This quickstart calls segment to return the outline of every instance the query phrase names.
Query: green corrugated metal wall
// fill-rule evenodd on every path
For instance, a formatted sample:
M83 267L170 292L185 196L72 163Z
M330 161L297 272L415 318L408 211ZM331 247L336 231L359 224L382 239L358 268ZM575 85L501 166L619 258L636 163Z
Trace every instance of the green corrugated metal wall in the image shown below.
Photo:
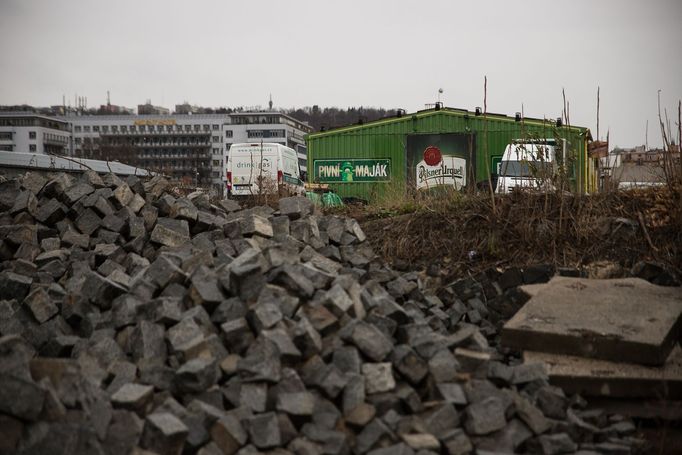
M342 197L355 197L371 200L389 191L404 191L406 172L406 143L409 134L473 133L474 138L476 182L487 181L488 171L492 166L492 157L501 156L507 144L516 139L533 137L538 138L566 138L569 145L569 155L573 158L575 165L572 182L574 189L580 192L591 191L589 184L591 180L587 174L587 143L590 138L589 129L571 126L556 127L554 121L534 119L525 119L517 123L514 118L496 114L476 115L472 112L447 108L438 110L431 110L373 122L363 125L350 126L329 131L309 134L306 138L308 153L309 182L313 182L312 166L317 159L392 159L392 183L361 182L345 183L333 183L329 186Z

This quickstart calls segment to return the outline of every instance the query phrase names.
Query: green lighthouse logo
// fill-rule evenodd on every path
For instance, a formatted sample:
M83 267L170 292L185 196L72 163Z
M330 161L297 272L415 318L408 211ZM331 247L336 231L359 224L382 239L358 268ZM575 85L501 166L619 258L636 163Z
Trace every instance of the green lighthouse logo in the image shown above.
M342 181L345 182L352 182L353 180L354 169L351 163L347 161L342 164L341 169L341 173Z

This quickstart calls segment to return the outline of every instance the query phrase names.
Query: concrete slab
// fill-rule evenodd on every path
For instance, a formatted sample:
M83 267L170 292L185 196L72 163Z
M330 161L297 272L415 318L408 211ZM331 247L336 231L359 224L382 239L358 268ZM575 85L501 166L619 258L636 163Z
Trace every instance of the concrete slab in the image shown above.
M637 278L602 280L562 277L557 276L535 294L502 328L502 343L507 347L524 350L562 354L649 365L663 365L679 335L679 328L682 323L682 288L657 286Z
M534 297L535 296L549 285L549 283L541 283L539 284L532 284L519 286L519 289L530 297Z
M667 401L682 399L682 350L679 345L674 348L665 364L660 367L647 366L629 363L623 363L555 354L525 351L523 357L526 364L542 362L546 364L550 383L559 386L568 394L578 393L582 395L617 398L649 398Z
M602 409L608 414L618 414L626 417L633 418L674 421L682 421L682 401L678 400L666 400L657 398L653 399L641 398L620 398L598 397L590 397L587 409ZM678 447L682 447L681 443Z

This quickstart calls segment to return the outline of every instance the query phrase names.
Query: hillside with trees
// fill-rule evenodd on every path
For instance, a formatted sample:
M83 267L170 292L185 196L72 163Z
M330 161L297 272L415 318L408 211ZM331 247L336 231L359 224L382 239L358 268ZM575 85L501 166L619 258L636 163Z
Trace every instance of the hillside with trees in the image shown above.
M307 122L313 127L315 131L320 131L322 128L327 129L376 120L385 117L396 115L397 109L388 109L368 107L349 107L346 109L342 109L335 107L329 107L321 108L317 105L313 106L286 110L284 112L299 120Z

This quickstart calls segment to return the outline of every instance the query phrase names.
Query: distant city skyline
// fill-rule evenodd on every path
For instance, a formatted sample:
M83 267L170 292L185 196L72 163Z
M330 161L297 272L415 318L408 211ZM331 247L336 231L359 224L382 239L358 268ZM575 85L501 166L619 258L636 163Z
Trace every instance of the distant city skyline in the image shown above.
M514 2L488 0L479 2L432 0L415 4L406 0L325 2L307 0L243 2L152 0L141 2L0 0L0 48L4 62L0 88L0 104L61 105L63 94L73 107L75 94L87 97L89 108L106 104L106 92L111 91L111 103L133 108L149 99L153 104L170 108L186 102L206 107L266 107L271 93L275 107L288 109L308 106L404 108L410 113L438 100L439 92L445 106L470 109L483 105L483 78L488 77L487 111L511 115L523 109L525 116L559 118L563 109L562 88L566 92L572 124L589 127L596 139L596 87L601 87L600 138L610 131L612 148L644 144L648 120L648 142L653 148L662 144L657 114L657 93L661 89L661 105L676 130L678 100L682 99L682 63L678 56L682 43L682 2L671 0L644 2L633 0L572 1L564 4L537 0Z

